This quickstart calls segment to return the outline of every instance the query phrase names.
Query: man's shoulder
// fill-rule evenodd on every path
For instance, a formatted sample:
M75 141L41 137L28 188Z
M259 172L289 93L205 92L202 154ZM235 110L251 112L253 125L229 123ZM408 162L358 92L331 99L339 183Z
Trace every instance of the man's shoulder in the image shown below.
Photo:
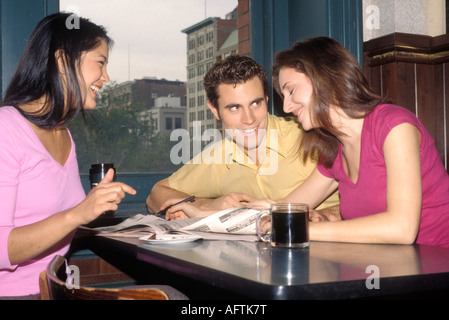
M271 122L269 128L278 130L278 135L285 143L290 144L297 141L302 139L304 131L300 123L298 123L294 117L287 117L276 116L270 115Z
M270 115L270 121L272 125L272 128L281 130L283 131L287 131L302 132L303 130L300 123L297 122L294 117L290 116L282 116Z

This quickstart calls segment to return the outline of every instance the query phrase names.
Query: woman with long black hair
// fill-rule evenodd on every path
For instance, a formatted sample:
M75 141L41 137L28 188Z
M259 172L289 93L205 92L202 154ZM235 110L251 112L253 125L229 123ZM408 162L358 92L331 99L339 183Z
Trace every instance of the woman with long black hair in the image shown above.
M98 92L109 80L106 68L112 42L105 30L86 19L79 17L79 28L68 28L67 21L74 18L70 14L60 13L45 17L33 30L17 69L8 88L0 110L0 296L35 298L39 292L38 277L56 254L64 255L67 251L75 230L80 226L89 223L108 210L117 210L119 204L126 193L135 194L135 190L125 184L113 181L113 170L109 171L102 182L86 196L80 180L74 141L65 125L79 113L96 107L96 99Z

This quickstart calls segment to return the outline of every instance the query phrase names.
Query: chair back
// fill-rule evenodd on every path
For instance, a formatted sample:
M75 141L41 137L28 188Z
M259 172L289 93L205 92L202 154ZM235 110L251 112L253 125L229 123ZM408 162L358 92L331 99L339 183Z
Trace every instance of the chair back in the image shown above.
M65 259L58 254L51 262L45 271L41 272L39 281L42 300L169 300L168 295L162 290L154 288L100 288L81 286L78 288L71 288L72 286L66 284L63 275L65 275Z

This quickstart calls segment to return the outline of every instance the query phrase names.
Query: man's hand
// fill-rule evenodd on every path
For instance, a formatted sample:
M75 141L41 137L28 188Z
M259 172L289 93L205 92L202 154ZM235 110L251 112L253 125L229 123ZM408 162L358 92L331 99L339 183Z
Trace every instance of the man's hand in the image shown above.
M215 199L201 198L197 198L185 206L182 204L174 206L166 212L166 220L176 220L189 218L204 217L225 209L236 207L242 207L254 199L247 194L239 193L229 193L229 194ZM162 209L179 201L179 199L171 199L163 204L161 208Z
M246 206L247 203L252 201L255 199L250 196L246 194L242 193L235 193L233 192L226 195L213 199L198 199L198 205L201 209L205 209L207 210L211 209L218 210L222 210L235 207L241 207Z
M216 210L209 210L201 209L196 206L192 203L182 203L172 207L168 209L165 216L166 220L178 220L191 218L195 218L206 217L218 211Z
M312 222L336 221L342 220L340 213L340 209L338 204L337 206L335 206L320 210L316 210L310 209L309 214L309 220Z

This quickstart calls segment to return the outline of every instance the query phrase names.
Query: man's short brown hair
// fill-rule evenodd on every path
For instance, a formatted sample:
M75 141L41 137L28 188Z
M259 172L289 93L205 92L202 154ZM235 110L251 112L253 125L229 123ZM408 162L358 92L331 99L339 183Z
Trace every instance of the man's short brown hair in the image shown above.
M243 84L257 76L261 81L264 91L265 96L268 96L268 81L266 73L262 66L249 57L237 55L232 55L223 60L216 62L206 74L204 78L204 84L208 100L215 108L218 108L218 86L221 84Z

